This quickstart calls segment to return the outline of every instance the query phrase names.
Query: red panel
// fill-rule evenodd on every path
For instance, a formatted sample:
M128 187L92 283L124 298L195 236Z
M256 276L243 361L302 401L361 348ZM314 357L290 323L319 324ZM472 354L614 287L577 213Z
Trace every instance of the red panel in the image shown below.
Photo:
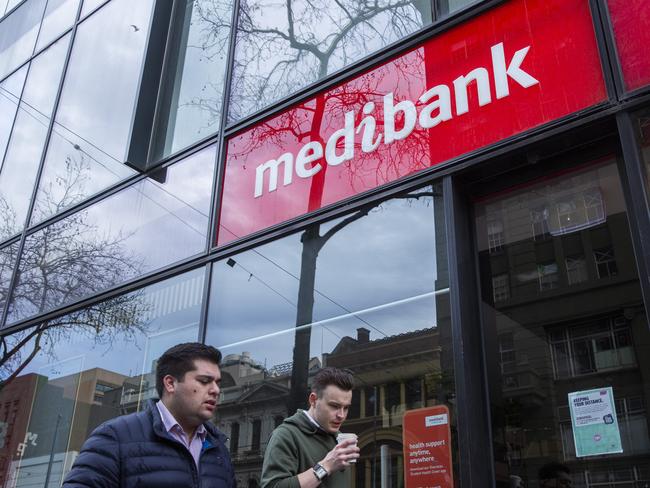
M646 0L608 0L609 9L614 31L617 49L623 72L626 88L629 92L643 86L650 84L650 58L647 53L647 49L650 42L650 3Z
M254 232L312 211L594 105L604 100L606 95L588 0L522 0L508 2L448 31L401 55L231 138L228 142L222 207L217 243L221 245ZM278 160L277 185L269 186L270 170L261 171L267 161ZM472 72L479 81L462 82ZM330 157L317 157L326 154L329 141ZM468 94L464 110L463 94Z
M443 488L454 488L453 476L449 409L444 404L405 412L403 419L403 448L404 476L405 488L426 488L430 487Z

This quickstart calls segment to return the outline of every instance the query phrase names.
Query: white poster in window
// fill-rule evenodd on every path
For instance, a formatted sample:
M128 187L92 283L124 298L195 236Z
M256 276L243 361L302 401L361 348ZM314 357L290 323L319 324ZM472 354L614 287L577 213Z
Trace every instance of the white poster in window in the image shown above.
M577 457L581 457L617 453L623 453L612 388L606 387L604 388L568 393L568 400L571 413L571 419Z

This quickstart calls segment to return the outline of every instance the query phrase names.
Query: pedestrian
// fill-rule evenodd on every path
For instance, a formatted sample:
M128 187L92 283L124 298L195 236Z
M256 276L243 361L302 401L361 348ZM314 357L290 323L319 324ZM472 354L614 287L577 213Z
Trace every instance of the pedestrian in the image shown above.
M276 428L271 437L265 452L261 478L261 488L314 488L320 485L333 488L343 488L347 485L344 470L357 460L359 453L356 438L350 438L337 444L336 438L347 416L352 397L353 377L349 372L331 367L327 367L318 372L313 379L308 410L299 410Z
M84 444L61 488L192 488L196 487L223 488L236 488L234 471L225 442L227 438L209 422L215 412L219 395L221 375L219 365L222 355L216 348L198 343L183 343L170 348L159 358L156 369L156 386L160 401L150 400L143 411L109 420L95 429Z

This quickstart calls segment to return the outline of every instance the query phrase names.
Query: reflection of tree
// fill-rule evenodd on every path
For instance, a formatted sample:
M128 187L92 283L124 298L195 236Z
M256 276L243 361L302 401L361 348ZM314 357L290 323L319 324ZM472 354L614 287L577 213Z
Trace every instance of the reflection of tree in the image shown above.
M127 342L134 340L146 330L147 323L145 319L149 307L141 291L100 302L59 318L46 321L35 327L12 335L0 337L0 389L17 377L41 351L52 358L56 358L56 350L73 338L77 339L83 336L93 340L95 345L106 346L109 350L116 341Z
M82 297L104 290L124 280L124 277L138 273L140 262L125 250L122 243L130 236L119 233L99 234L98 225L88 222L88 214L85 209L57 221L27 237L21 255L18 275L11 299L10 312L21 318L51 310ZM54 320L48 321L18 336L5 336L0 339L0 378L8 377L0 385L17 376L41 349L53 354L53 346L66 342L75 332L91 334L97 344L110 345L117 336L128 337L142 328L141 320L146 308L139 294L135 293L103 302ZM59 198L53 198L54 188L44 188L42 211L46 215L54 214L66 207L84 191L87 163L83 153L79 152L79 159L67 157L65 175L57 178ZM0 199L0 208L7 211L1 225L11 225L11 210L6 201ZM9 279L0 284L0 297L6 297L9 291Z
M138 272L140 264L134 255L127 253L121 244L130 236L119 232L99 233L99 225L88 222L88 211L84 209L51 224L27 237L20 259L19 276L12 297L12 312L21 318L50 310L81 297L103 290ZM85 159L81 152L79 159L66 158L66 174L57 178L56 184L64 189L56 200L51 197L53 188L44 188L43 195L43 209L58 211L67 206L70 200L75 200L84 187Z
M352 107L362 107L369 102L378 102L384 94L381 88L386 76L391 76L390 83L406 93L421 91L424 84L422 71L424 51L416 50L405 57L394 60L390 70L378 70L371 76L363 76L327 92L318 94L310 101L259 124L249 130L244 137L237 140L233 150L228 150L234 164L240 157L245 163L251 154L262 149L273 154L274 147L283 153L288 141L296 141L301 144L316 142L324 148L327 135L340 127L342 117L330 117L329 114L342 114ZM313 322L314 292L318 254L329 239L349 225L365 216L380 204L374 203L361 208L321 235L319 224L308 228L301 237L302 249L292 376L289 412L302 405L308 393L307 385L311 330L304 326ZM366 190L368 185L373 187L429 166L431 140L427 130L415 129L409 137L396 143L379 145L375 151L363 152L360 141L355 138L355 157L344 165L344 173L349 185L357 191ZM322 208L325 188L325 179L329 166L321 159L322 169L310 179L310 187L308 212ZM432 192L416 192L397 198L410 199L438 196ZM376 110L377 135L383 132L383 111ZM363 114L361 110L356 113L355 128L360 124Z
M293 366L288 411L292 412L304 405L309 392L308 382L311 334L311 327L307 325L313 322L315 283L318 256L323 247L330 239L349 225L366 216L372 211L380 208L382 202L367 204L341 220L321 235L320 230L321 225L314 225L305 230L301 236L302 250L296 318L296 327L293 354ZM394 197L412 201L440 196L436 191L418 191Z
M326 0L287 0L279 6L267 0L243 0L240 4L237 42L232 93L230 99L230 118L236 120L304 87L386 45L397 40L422 27L431 17L430 1L424 0L337 0L333 2ZM196 5L198 15L204 25L201 47L205 52L222 52L226 47L224 36L216 33L229 32L230 16L217 6L220 2L214 0ZM205 109L219 100L197 97L193 102ZM221 49L215 50L216 39L221 39Z
M409 97L416 100L426 84L423 66L432 61L427 59L425 50L417 49L404 56L392 60L389 65L349 81L326 92L321 92L308 101L252 127L248 131L230 140L228 151L229 164L261 164L264 160L277 157L291 147L315 142L325 149L327 139L333 132L342 128L344 124L344 113L354 110L353 125L358 132L366 121L362 106L374 106L373 117L376 128L371 132L373 141L379 141L374 150L364 151L364 134L357 133L354 139L354 157L341 165L341 173L354 193L364 191L430 166L434 141L428 130L416 126L409 136L404 139L387 144L380 139L384 137L384 112L382 108L383 97L389 91L397 92L396 99ZM323 158L312 164L320 164L323 168L310 178L312 188L309 197L309 212L321 208L323 186L329 166ZM394 124L399 127L403 122L403 114L398 112ZM342 152L340 140L337 144L337 151ZM415 106L421 107L422 103L418 101Z
M273 102L422 27L431 18L431 2L424 0L334 0L288 0L281 2L281 8L267 0L242 0L240 4L237 46L229 110L230 119L238 119ZM317 96L312 100L251 128L245 138L239 140L236 147L229 149L229 156L234 161L262 148L271 158L274 146L284 153L287 136L302 144L317 142L324 148L326 135L340 128L341 117L330 118L327 114L342 114L354 107L359 108L354 123L356 128L364 116L360 109L368 102L379 102L384 94L382 85L388 75L391 85L402 93L420 93L424 85L423 75L424 53L418 49L407 57L394 60L390 72L378 70L371 76L364 76ZM305 325L313 322L316 269L319 252L331 237L368 213L380 204L371 204L358 210L321 235L319 224L308 228L301 237L302 249L289 412L304 404L307 394L311 328ZM363 191L370 176L375 186L428 166L431 141L426 130L415 130L407 139L395 144L383 144L371 153L364 153L359 142L355 141L355 158L345 164L346 177L353 188L358 183ZM222 32L229 28L230 18L220 15L209 3L197 10L202 23L210 28L204 29L203 50L213 52L216 36L210 32ZM329 167L323 162L323 168L312 177L309 198L309 212L322 207L325 176ZM206 110L218 100L198 97L191 102ZM383 131L383 112L376 109L377 135ZM419 192L402 198L420 198L433 193Z

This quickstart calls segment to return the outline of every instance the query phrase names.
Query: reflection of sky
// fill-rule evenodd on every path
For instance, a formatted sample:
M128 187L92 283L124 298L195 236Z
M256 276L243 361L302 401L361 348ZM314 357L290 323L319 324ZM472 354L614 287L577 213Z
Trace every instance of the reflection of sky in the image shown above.
M103 9L79 25L57 115L57 122L95 145L100 147L118 160L123 162L130 124L146 41L151 10L151 0L133 2L126 0L113 0Z
M168 134L166 142L169 148L166 153L174 152L193 142L209 135L217 131L221 117L222 92L227 53L232 4L228 1L212 2L200 2L196 1L190 2L192 6L191 20L183 66L176 83L180 85L178 89L178 98L174 101L175 119L170 121L170 130L174 134ZM199 15L198 4L202 3L203 14ZM214 24L224 24L220 31Z
M26 111L20 110L17 115L0 176L0 196L3 206L3 231L0 239L4 239L21 230L26 217L30 199L30 195L33 188L47 131L40 119L34 117Z
M24 91L22 95L22 101L35 110L45 115L49 122L59 84L71 35L66 35L32 61Z
M54 264L48 268L49 287L45 296L49 303L46 307L58 306L130 278L200 252L205 248L215 152L212 146L166 169L166 182L161 183L146 179L32 235L27 239L31 249L35 250L42 246L46 235L53 235L59 238L44 257L48 263L55 263L60 256L70 250L80 253L80 258L93 259L92 264L100 275L92 283L93 290L86 284L69 284L70 275L88 272L82 265L76 270ZM17 286L23 294L30 295L23 288L23 283L32 284L41 280L29 266L34 263L21 261L22 277ZM23 311L22 307L15 307L11 319L15 320L39 311L31 309ZM110 257L97 252L95 248L111 250ZM111 273L118 266L122 268L116 276ZM91 257L78 249L88 249ZM65 236L64 245L58 242Z
M0 22L0 29L3 33L3 37L0 40L0 79L2 78L23 62L27 60L32 53L36 40L40 24L41 15L45 6L45 0L33 0L29 2L26 2L9 16L4 19ZM11 2L14 5L18 2Z
M337 232L322 248L317 260L314 321L326 321L313 327L312 334L312 355L329 352L345 335L355 337L357 327L369 328L372 340L409 331L436 326L436 302L433 292L437 273L433 202L429 197L418 200L398 199L386 202L366 216ZM302 248L299 233L233 257L236 263L233 268L223 261L215 265L208 323L208 343L226 347L224 353L252 352L253 359L269 365L291 361ZM342 219L320 226L321 235Z
M49 147L37 199L37 219L41 219L60 209L48 205L46 192L56 191L58 180L68 178L68 158L79 167L79 183L74 192L69 192L65 206L76 203L134 172L123 166L130 130L151 11L151 1L114 0L80 25L77 32L56 117L56 132ZM61 191L53 199L60 201Z
M0 239L8 237L21 229L27 214L30 199L42 153L48 127L69 40L69 36L66 36L32 61L11 135L6 156L0 174L0 197L3 205L8 205L3 209L5 220L0 231Z
M202 284L204 269L200 268L175 278L145 288L142 292L143 308L156 306L160 308L147 310L147 314L155 318L144 325L144 331L130 335L109 331L116 336L110 343L106 341L107 335L96 335L94 328L77 326L64 329L54 328L49 335L53 344L46 344L42 351L29 364L21 374L46 372L49 379L60 377L97 367L128 376L133 376L150 371L154 360L158 357L169 347L180 342L196 341L198 337L198 325L202 292L201 286L192 288L193 296L187 296L187 282L198 280ZM180 309L164 314L161 308L170 306L168 302L154 302L154 294L170 288ZM192 306L181 308L180 303L183 295L187 303L196 303ZM31 347L27 347L22 352L23 359L30 353Z
M82 13L82 17L86 15L94 9L103 3L107 1L108 0L83 0Z
M48 44L67 28L73 24L76 14L78 5L80 0L48 0L47 6L38 36L38 40L36 48L37 51Z
M207 233L209 207L216 147L212 146L167 169L165 183L160 183L150 179L146 179L99 206L89 216L91 221L99 230L116 236L120 233L130 236L123 243L123 248L143 259L145 268L150 269L199 252L204 249ZM161 244L152 246L153 241Z
M24 83L28 65L26 65L11 76L0 85L0 113L3 114L0 118L0 161L4 160L4 154L14 120L18 104L18 100Z

